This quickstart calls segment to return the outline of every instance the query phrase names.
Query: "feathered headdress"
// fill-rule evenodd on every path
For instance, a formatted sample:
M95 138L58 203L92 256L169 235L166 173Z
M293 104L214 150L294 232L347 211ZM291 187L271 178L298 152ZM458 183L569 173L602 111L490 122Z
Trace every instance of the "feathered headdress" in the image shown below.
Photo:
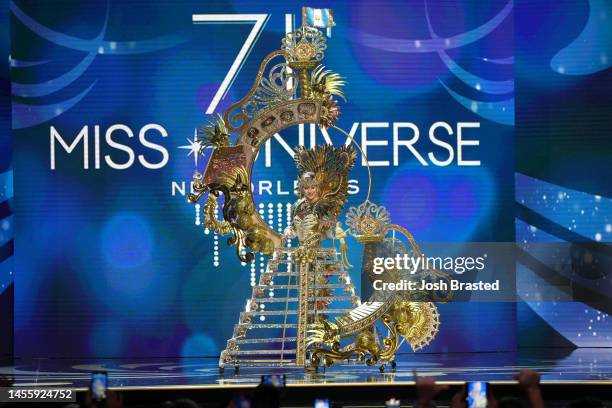
M356 156L355 150L349 146L335 147L331 145L318 145L313 148L309 149L302 147L297 147L294 159L301 176L309 173L313 173L320 191L318 203L316 205L318 211L325 215L337 218L342 211L348 195L348 174L355 164Z

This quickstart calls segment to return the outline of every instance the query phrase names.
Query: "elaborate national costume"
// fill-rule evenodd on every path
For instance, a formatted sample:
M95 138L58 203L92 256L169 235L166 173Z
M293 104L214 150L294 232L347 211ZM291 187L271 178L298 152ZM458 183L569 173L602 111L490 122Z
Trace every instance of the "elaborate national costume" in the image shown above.
M352 267L347 256L346 232L364 245L362 273L371 279L373 257L402 252L421 253L412 236L400 226L391 224L387 209L369 202L370 177L366 199L360 206L350 208L346 217L347 231L339 222L348 194L348 175L356 161L356 151L350 146L317 145L310 149L298 147L294 155L299 174L297 189L298 200L293 206L290 227L281 235L268 226L256 211L250 187L253 164L259 150L270 137L287 127L308 123L337 130L352 141L350 135L334 125L340 113L336 97L344 98L343 79L320 64L326 48L325 36L316 28L305 24L283 38L282 49L271 53L263 61L254 84L249 93L202 129L200 142L203 148L212 147L213 151L204 173L196 173L189 201L195 203L208 193L204 210L205 226L220 234L231 234L227 244L236 245L236 253L243 262L253 262L255 251L269 256L267 267L261 275L220 358L219 365L309 366L328 365L355 357L370 365L380 362L382 370L388 362L394 364L394 357L404 338L414 350L424 347L436 336L439 322L437 308L425 297L413 298L409 295L379 295L361 304L346 268ZM416 279L441 278L438 271L418 270L412 277ZM404 235L409 240L406 245L400 244L391 231ZM216 216L220 195L224 196L221 221ZM298 247L286 245L286 240L293 237L298 239ZM230 143L232 131L237 134L235 143ZM280 62L268 68L272 61L281 58ZM376 326L385 326L382 332Z

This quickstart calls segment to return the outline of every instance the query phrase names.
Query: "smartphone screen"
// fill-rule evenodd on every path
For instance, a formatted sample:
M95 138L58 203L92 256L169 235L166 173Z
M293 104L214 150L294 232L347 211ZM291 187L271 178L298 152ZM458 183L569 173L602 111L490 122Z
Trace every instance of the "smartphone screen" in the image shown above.
M391 398L385 402L385 406L388 407L400 407L401 401L395 398Z
M467 382L467 399L466 397L467 404L467 408L487 408L487 382Z
M279 388L285 387L285 375L263 375L261 378L261 383L264 384L270 384L278 388Z
M314 408L329 408L329 400L327 399L316 399L314 404Z
M106 398L107 380L107 372L92 372L91 384L90 386L91 390L93 399L97 401L103 400Z

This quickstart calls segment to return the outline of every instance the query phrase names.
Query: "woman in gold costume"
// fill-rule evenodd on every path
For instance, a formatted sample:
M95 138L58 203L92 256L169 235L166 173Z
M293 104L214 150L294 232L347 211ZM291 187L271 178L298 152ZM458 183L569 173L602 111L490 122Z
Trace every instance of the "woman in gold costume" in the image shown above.
M316 248L320 246L320 240L335 238L335 224L344 207L348 193L348 173L355 164L356 154L352 148L345 146L338 148L328 145L323 145L308 149L301 147L296 148L295 162L300 172L295 192L298 198L292 209L292 223L285 231L284 238L299 238L300 247Z
M316 246L320 244L321 239L333 238L332 229L334 222L331 214L320 211L325 207L318 205L321 197L319 183L315 174L311 172L306 172L300 176L297 183L296 194L299 198L295 203L292 209L292 221L290 226L286 228L284 236L287 238L298 238L301 245Z
M352 148L346 146L338 148L328 145L306 149L302 147L297 148L295 158L296 165L300 173L295 192L298 198L292 209L292 221L290 226L285 229L284 238L298 238L299 246L296 252L296 259L303 263L312 263L317 250L321 245L322 240L335 238L336 222L343 209L348 193L348 173L354 165L356 154ZM329 298L333 292L329 289L317 289L316 298ZM316 284L321 285L327 284L329 277L322 273L316 273ZM317 300L316 305L317 310L326 309L330 302L326 300ZM318 317L326 318L325 314Z

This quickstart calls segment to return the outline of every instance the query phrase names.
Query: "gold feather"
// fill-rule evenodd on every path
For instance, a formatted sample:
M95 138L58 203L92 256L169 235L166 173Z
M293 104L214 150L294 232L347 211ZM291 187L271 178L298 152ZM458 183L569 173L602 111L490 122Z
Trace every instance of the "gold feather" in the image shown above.
M346 83L343 77L339 74L325 68L325 66L321 64L314 69L311 74L311 83L314 91L319 95L316 96L323 97L330 95L334 95L340 97L345 101L347 100L342 88Z
M214 147L216 148L229 146L229 133L224 120L220 114L217 114L217 116L210 119L208 125L202 126L198 129L198 141L202 143L202 148L210 147Z

